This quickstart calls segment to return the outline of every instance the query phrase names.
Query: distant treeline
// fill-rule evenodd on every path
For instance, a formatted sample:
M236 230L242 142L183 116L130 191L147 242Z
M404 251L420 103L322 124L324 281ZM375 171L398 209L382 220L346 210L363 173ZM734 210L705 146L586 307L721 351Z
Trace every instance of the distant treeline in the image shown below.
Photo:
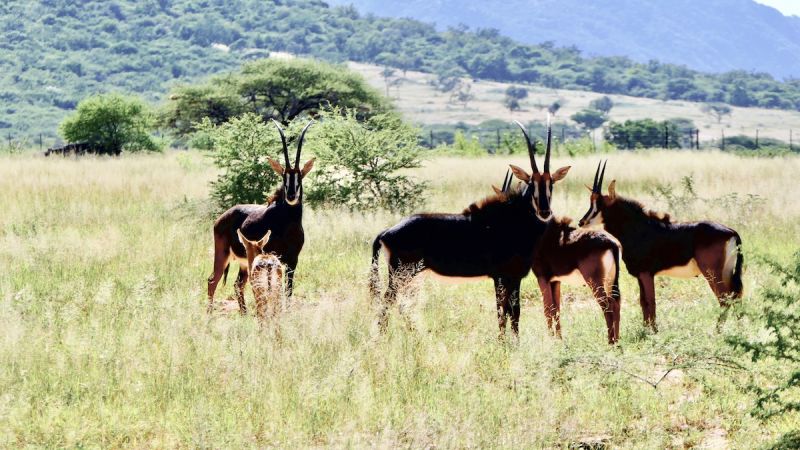
M653 98L724 102L739 106L800 109L800 80L780 82L765 74L740 71L716 75L699 73L681 66L657 63L640 64L623 57L586 58L575 48L559 48L550 43L523 45L500 35L497 30L456 28L440 33L431 25L408 19L389 19L363 15L351 7L332 8L319 0L146 0L87 0L79 3L68 0L12 0L0 3L0 21L3 25L3 38L0 43L0 129L13 127L17 133L54 133L56 123L83 98L93 93L117 90L144 94L152 100L159 99L171 84L237 69L243 60L265 57L272 50L308 55L335 62L350 60L380 64L404 70L420 70L437 74L442 78L461 76L512 82L538 83L550 88L576 89Z

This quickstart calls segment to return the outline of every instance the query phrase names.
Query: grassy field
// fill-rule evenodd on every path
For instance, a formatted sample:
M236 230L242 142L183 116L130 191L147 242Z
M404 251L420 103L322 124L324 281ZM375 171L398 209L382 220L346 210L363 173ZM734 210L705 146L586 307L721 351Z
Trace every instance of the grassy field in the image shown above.
M753 333L746 320L729 320L718 334L715 327L720 308L703 280L657 280L660 333L653 335L643 330L634 279L622 275L623 311L620 347L607 347L602 315L585 287L565 287L564 340L552 339L545 329L540 296L531 277L525 280L519 342L498 341L492 287L489 281L455 285L420 279L415 294L405 298L413 331L395 310L385 336L376 332L374 307L365 293L370 243L375 233L399 219L393 214L306 210L306 243L297 274L296 298L271 329L260 330L253 316L205 312L205 292L212 254L207 184L217 173L200 155L185 152L163 155L102 159L62 160L24 156L0 158L0 420L0 447L123 447L146 448L337 447L482 448L561 447L602 442L614 448L751 448L800 425L797 416L763 425L747 414L754 398L742 388L752 379L768 385L780 367L752 366L722 343L726 334ZM740 230L747 254L746 275L747 301L756 301L758 289L773 279L754 254L786 259L800 243L799 159L742 159L722 153L611 154L606 179L616 178L618 194L638 197L681 218L714 218ZM430 159L415 175L431 182L427 210L457 211L490 192L489 183L499 183L509 161L524 166L524 159L488 158L477 159ZM591 183L595 158L573 160L569 177L555 188L554 210L579 219L589 205L584 183ZM680 180L690 175L696 195L685 194ZM230 284L217 297L230 296Z
M522 110L513 113L503 106L505 91L511 84L483 80L471 82L471 92L476 98L465 107L447 102L451 94L437 92L428 82L436 77L430 74L408 71L404 77L401 71L396 71L396 78L400 77L400 83L390 88L389 95L406 118L412 121L425 124L462 122L474 125L490 119L517 120L524 121L544 119L548 106L558 99L563 105L556 120L567 120L574 113L589 106L591 101L604 95L592 92L545 88L540 85L514 84L527 87L529 97L521 101ZM800 111L732 107L732 114L723 118L721 123L701 110L702 103L683 101L668 101L619 95L609 95L615 105L609 115L611 120L618 121L649 118L663 120L680 117L693 120L700 131L700 141L719 140L723 132L728 137L739 134L754 136L758 128L760 137L773 138L789 142L789 129L800 130ZM386 83L381 73L384 69L379 66L351 62L348 67L360 73L376 88L385 93Z

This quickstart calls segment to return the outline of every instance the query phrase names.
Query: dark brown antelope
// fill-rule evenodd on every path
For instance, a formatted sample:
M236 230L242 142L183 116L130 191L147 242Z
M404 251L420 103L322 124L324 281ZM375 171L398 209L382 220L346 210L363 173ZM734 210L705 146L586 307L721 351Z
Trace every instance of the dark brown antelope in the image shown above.
M623 248L622 257L629 273L639 280L640 300L645 324L657 332L654 276L662 275L682 278L705 277L721 306L726 309L732 300L740 298L743 292L742 275L743 256L741 252L741 239L736 231L718 223L708 221L677 223L672 222L668 215L660 215L645 209L641 203L616 195L614 179L608 187L608 195L601 194L605 168L603 163L602 172L599 164L597 169L591 195L589 210L580 221L581 226L602 224L608 232L618 239Z
M379 315L379 323L383 330L387 320L388 307L395 303L398 290L413 277L423 271L429 271L442 276L464 278L490 277L494 280L498 323L502 337L509 315L513 332L517 335L520 312L519 293L521 280L530 272L533 250L545 228L545 221L551 217L550 204L553 184L566 176L570 167L563 167L551 175L549 168L552 136L549 124L548 128L544 170L539 172L535 159L535 148L523 126L518 123L526 138L533 175L517 167L512 167L515 175L526 183L523 190L503 195L496 195L472 204L460 214L417 214L404 219L396 225L380 233L374 240L370 286L373 297L379 297L378 261L381 248L385 251L389 267L388 283Z
M591 290L603 312L607 327L608 344L616 343L619 338L620 309L619 270L620 246L616 239L608 233L601 231L575 229L570 224L572 219L562 218L551 218L539 242L535 247L531 268L537 279L542 294L544 311L548 329L560 338L561 334L560 318L561 282L573 285L587 285ZM492 187L498 194L511 192L511 180L507 173L502 189Z
M283 287L283 267L277 256L272 253L265 253L263 249L267 244L270 238L271 231L267 231L266 235L258 241L248 240L238 228L237 233L239 240L245 248L248 265L248 274L256 304L256 315L264 324L269 308L269 315L274 318L279 308Z
M263 251L267 253L274 253L286 267L286 297L291 298L293 291L293 277L304 242L304 232L302 224L303 202L302 180L311 171L314 161L313 157L300 169L300 159L303 142L306 132L313 122L309 122L299 135L294 168L290 164L286 138L283 130L277 122L273 121L278 129L282 143L285 166L269 157L271 168L282 177L282 184L272 195L267 205L237 205L229 209L216 220L213 228L214 242L214 265L212 274L208 279L208 311L213 311L214 293L221 278L226 277L230 263L236 259L239 263L239 271L235 285L235 295L242 314L247 313L242 290L248 279L246 252L237 235L237 229L248 239L258 239L271 229L272 236Z

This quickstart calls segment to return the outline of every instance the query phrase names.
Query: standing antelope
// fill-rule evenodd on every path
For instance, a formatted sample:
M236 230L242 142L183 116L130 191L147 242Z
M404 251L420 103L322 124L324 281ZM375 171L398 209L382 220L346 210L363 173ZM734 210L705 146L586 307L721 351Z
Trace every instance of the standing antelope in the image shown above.
M379 318L382 330L386 325L388 309L396 300L398 290L415 275L425 270L447 277L491 277L494 282L500 335L504 334L508 316L511 317L512 331L517 335L520 312L519 295L521 281L530 270L533 250L545 228L545 222L551 217L550 202L554 183L564 178L570 167L559 168L552 176L549 169L552 137L551 128L548 120L546 153L543 172L539 172L535 159L535 148L523 126L517 122L524 134L533 171L531 175L518 167L512 165L513 174L526 183L524 190L506 195L489 197L471 205L460 214L418 214L406 218L394 226L380 233L374 240L370 281L370 291L375 298L379 296L378 260L381 249L385 250L389 267L389 278Z
M274 253L286 267L286 294L289 299L293 292L293 278L299 255L304 243L304 232L302 224L302 179L313 169L314 157L306 162L302 169L299 167L302 147L306 132L313 122L308 123L299 136L294 168L290 163L286 138L283 130L278 123L273 120L280 134L285 162L284 166L269 157L271 168L282 177L282 184L272 195L267 205L236 205L225 212L216 220L213 229L215 251L213 273L208 279L208 312L213 310L213 297L219 281L227 272L232 259L239 260L239 271L235 285L235 294L242 314L247 313L242 290L248 279L246 253L244 247L237 237L237 230L241 229L244 236L256 239L266 234L267 230L271 230L272 236L263 251L269 253Z
M743 290L742 277L743 256L741 252L741 239L736 231L718 223L708 221L677 223L672 222L668 215L660 215L645 209L641 203L616 195L614 179L608 187L608 195L601 195L605 167L603 163L602 173L598 164L591 195L589 210L580 221L581 226L602 224L606 230L619 240L623 249L622 257L629 273L638 279L641 305L645 324L657 332L654 276L661 275L683 278L704 276L722 307L728 308L730 300L741 298Z
M270 239L271 231L267 231L266 235L258 241L250 241L242 234L241 230L237 228L237 235L246 252L249 279L256 302L256 315L263 323L266 319L268 307L270 311L270 316L274 317L278 309L282 292L283 267L277 256L271 253L265 253L263 249Z
M574 285L587 285L591 290L603 312L607 327L608 344L615 344L619 338L620 309L619 270L620 246L614 237L604 231L581 230L571 226L571 219L563 218L551 218L539 242L535 247L531 268L537 279L542 294L544 311L548 329L560 338L561 334L560 320L561 282ZM511 190L511 179L508 173L501 189L492 186L497 194L508 194Z

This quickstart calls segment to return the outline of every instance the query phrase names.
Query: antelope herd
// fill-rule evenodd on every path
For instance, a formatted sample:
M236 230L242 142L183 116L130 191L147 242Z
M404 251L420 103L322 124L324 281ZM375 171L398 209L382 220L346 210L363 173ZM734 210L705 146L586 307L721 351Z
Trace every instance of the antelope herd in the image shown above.
M509 317L514 336L519 332L521 280L533 271L542 294L547 328L560 339L561 282L589 286L606 320L608 344L619 342L621 298L619 286L620 258L639 284L644 324L656 331L654 276L705 277L723 309L742 296L742 242L736 231L715 222L674 223L668 216L646 210L642 203L616 195L615 180L608 185L608 195L601 194L606 164L598 165L590 195L590 209L575 228L569 219L554 217L551 204L554 185L568 175L570 165L550 173L552 134L548 119L543 170L539 170L536 160L536 144L518 121L527 145L532 173L512 164L500 189L493 186L495 194L468 206L460 213L426 213L409 216L378 234L373 243L369 283L370 295L379 304L378 323L382 331L387 325L389 308L396 303L398 295L418 273L428 272L444 277L467 278L490 278L494 281L499 332L503 338ZM283 147L284 165L270 158L270 167L282 177L282 183L265 205L237 205L224 212L214 223L214 268L208 280L208 312L214 311L214 294L220 279L224 284L231 261L240 263L234 294L242 314L246 313L243 289L249 278L254 291L259 319L274 315L283 296L283 266L286 274L285 297L292 297L293 277L304 242L302 222L302 180L313 167L313 158L299 168L303 142L311 121L298 136L294 167L290 163L286 136L280 125L275 121ZM388 283L381 299L379 259L382 251L388 263ZM513 187L513 176L521 182ZM602 225L604 230L587 228Z

